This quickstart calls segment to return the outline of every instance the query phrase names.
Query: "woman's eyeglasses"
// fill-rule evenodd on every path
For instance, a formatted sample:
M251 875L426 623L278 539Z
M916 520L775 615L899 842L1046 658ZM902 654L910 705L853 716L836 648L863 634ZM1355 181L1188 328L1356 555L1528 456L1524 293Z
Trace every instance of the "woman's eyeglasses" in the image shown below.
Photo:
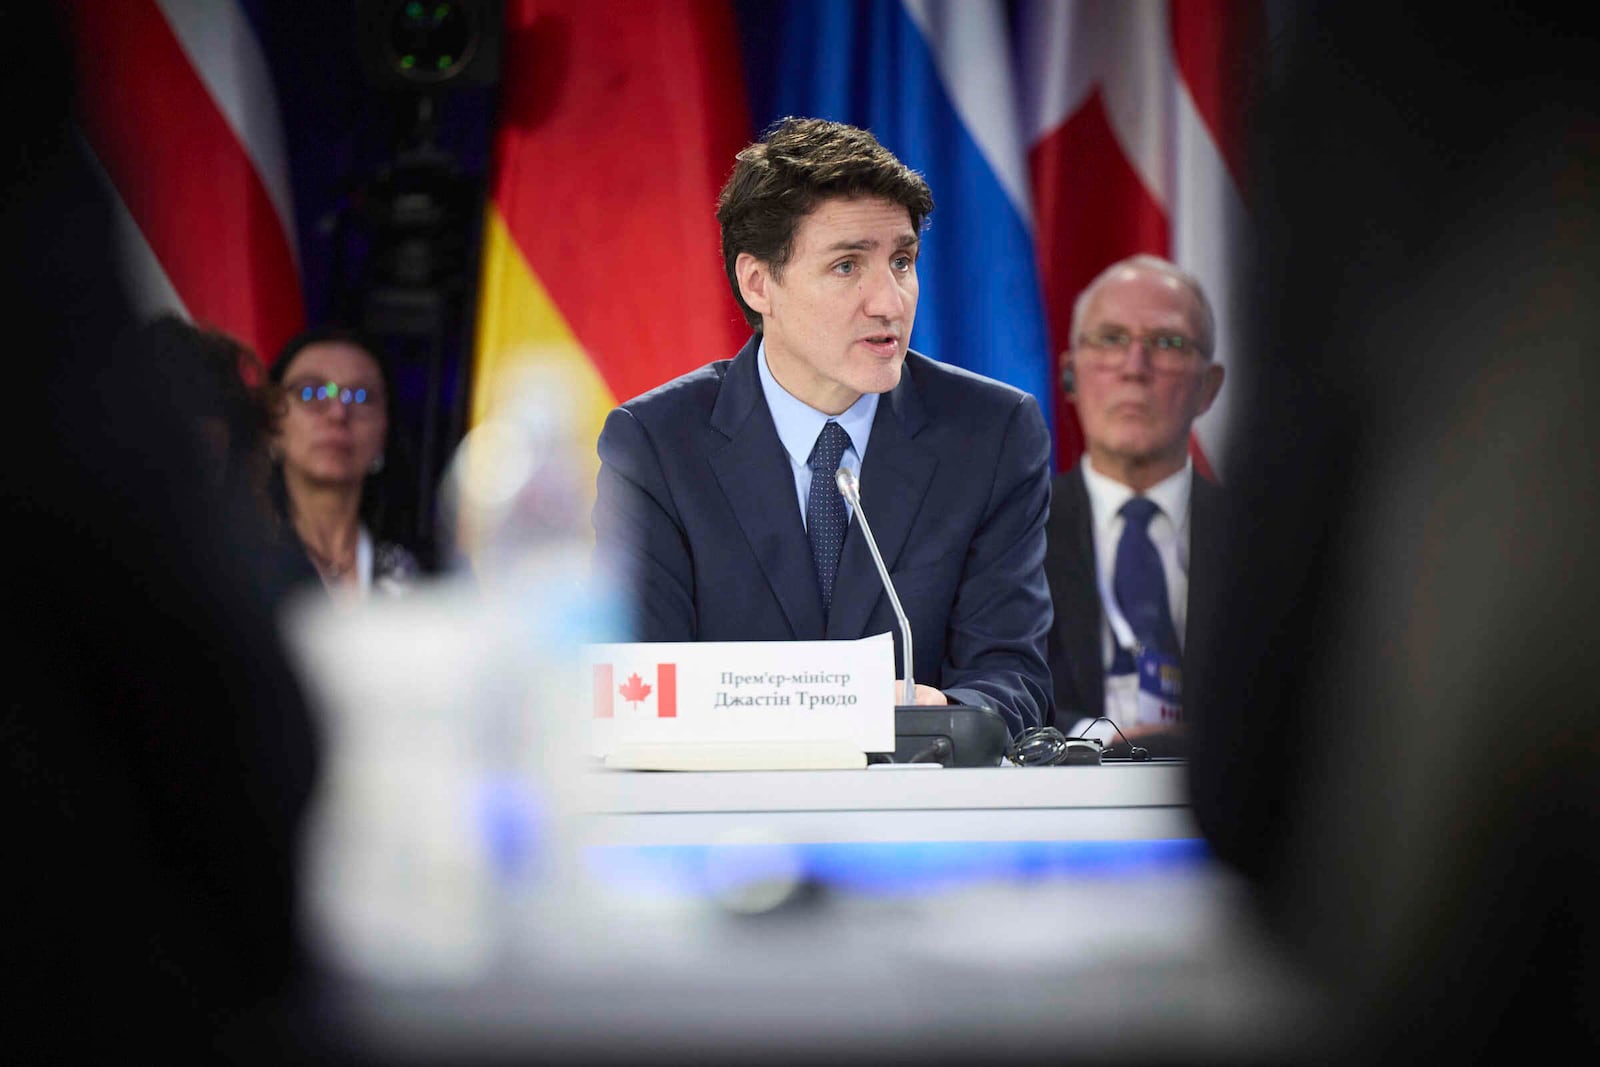
M303 381L285 386L285 394L298 405L312 412L322 412L330 409L336 402L353 414L377 413L382 410L382 391L361 386L342 386L336 382Z

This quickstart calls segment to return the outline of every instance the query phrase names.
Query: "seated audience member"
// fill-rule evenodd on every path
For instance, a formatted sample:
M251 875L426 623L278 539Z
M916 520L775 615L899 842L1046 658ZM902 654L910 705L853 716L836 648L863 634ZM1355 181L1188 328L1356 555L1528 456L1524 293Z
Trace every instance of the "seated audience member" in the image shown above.
M1062 373L1084 434L1085 453L1077 467L1055 479L1048 531L1047 573L1055 609L1048 650L1054 686L1054 723L1074 736L1102 716L1111 719L1126 737L1157 755L1182 752L1183 678L1193 605L1208 602L1221 490L1196 475L1187 448L1192 423L1213 404L1225 373L1213 360L1216 327L1208 302L1197 280L1163 259L1141 255L1113 264L1086 287L1074 306L1072 346ZM1102 722L1089 733L1120 745L1116 732Z
M237 531L242 553L257 563L257 574L269 599L275 602L286 592L317 574L271 503L269 485L271 469L268 447L275 412L265 392L266 371L255 354L238 340L220 331L202 328L169 313L150 320L132 334L131 346L187 421L200 461L208 476L206 487Z
M239 486L259 495L263 511L271 511L266 499L268 467L267 440L271 422L271 408L260 388L266 373L258 358L243 343L220 331L202 328L170 312L148 321L135 332L134 343L177 406L189 416L202 459L212 475L212 484L219 487Z
M291 339L271 369L270 378L279 388L279 413L272 441L274 497L328 591L361 596L404 592L420 571L415 555L399 544L375 539L368 525L378 502L368 483L383 470L388 428L389 376L378 347L353 331L320 328Z
M648 641L853 639L899 629L862 534L834 482L840 465L859 473L863 505L913 627L918 703L985 705L1003 714L1013 732L1041 723L1050 693L1043 648L1051 611L1043 572L1044 525L1049 503L1048 435L1034 398L1021 391L935 361L907 348L917 308L919 234L934 202L926 183L862 129L817 119L786 119L740 155L719 200L723 255L730 286L754 334L736 357L713 362L613 410L599 439L600 471L594 520L600 550L632 573L637 638Z

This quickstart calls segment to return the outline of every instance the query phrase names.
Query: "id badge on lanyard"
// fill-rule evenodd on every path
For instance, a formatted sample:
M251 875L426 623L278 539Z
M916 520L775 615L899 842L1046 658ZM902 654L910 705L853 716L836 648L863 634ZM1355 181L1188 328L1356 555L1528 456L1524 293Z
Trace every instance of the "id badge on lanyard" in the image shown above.
M1177 657L1144 647L1136 639L1102 576L1100 582L1102 603L1116 649L1113 658L1113 671L1120 660L1125 664L1131 656L1133 671L1106 675L1106 690L1113 704L1128 722L1113 716L1119 725L1175 725L1183 722L1181 663Z
M1152 724L1167 726L1179 724L1183 721L1181 666L1176 657L1147 649L1137 648L1136 662L1138 678L1138 721L1141 725Z

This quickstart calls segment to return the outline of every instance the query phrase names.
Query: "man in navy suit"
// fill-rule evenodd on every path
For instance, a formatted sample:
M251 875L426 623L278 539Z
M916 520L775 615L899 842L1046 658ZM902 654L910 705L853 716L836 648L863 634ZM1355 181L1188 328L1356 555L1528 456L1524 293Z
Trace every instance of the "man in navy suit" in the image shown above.
M714 361L613 410L599 439L601 466L594 520L600 549L628 574L634 594L636 639L648 641L850 639L893 631L901 663L898 627L859 526L832 482L839 465L858 472L864 509L912 626L917 702L985 706L1002 713L1014 733L1044 721L1051 688L1043 650L1052 612L1043 568L1049 488L1047 431L1033 396L908 350L918 297L919 233L933 205L928 185L862 129L816 119L788 119L741 153L718 202L724 258L730 286L755 335L732 360Z
M1204 664L1203 644L1217 628L1208 620L1218 577L1213 561L1221 528L1222 490L1196 475L1187 447L1193 421L1210 408L1223 382L1224 369L1214 361L1215 316L1197 280L1165 260L1144 254L1111 265L1086 287L1073 307L1073 346L1062 372L1083 429L1086 451L1078 466L1055 479L1046 569L1055 608L1048 655L1054 683L1053 723L1073 735L1100 716L1112 719L1131 740L1164 755L1182 752L1185 674ZM1101 723L1090 735L1119 741L1112 729Z

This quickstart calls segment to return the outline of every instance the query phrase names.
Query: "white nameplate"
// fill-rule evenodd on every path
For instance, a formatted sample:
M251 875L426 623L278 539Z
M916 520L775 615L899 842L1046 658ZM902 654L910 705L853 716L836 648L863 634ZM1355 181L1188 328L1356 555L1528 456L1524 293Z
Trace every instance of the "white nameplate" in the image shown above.
M580 659L585 691L592 692L591 752L603 758L622 745L799 742L846 744L858 752L893 752L895 679L893 639L886 633L854 641L651 643L584 645Z

